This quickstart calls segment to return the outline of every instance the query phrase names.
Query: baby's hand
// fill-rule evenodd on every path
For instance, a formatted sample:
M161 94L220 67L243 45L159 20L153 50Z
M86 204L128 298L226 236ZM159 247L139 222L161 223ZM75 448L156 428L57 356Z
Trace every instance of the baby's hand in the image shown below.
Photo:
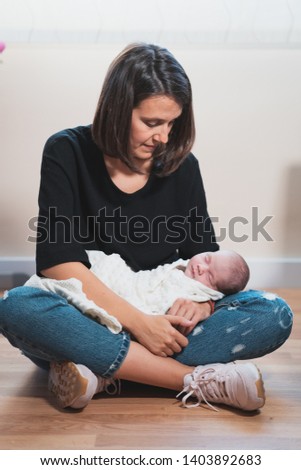
M194 328L199 322L204 320L210 316L211 312L211 305L207 302L198 303L190 300L179 298L174 303L167 313L170 315L181 316L191 321L193 323L188 327L179 326L179 330L183 335L187 336Z

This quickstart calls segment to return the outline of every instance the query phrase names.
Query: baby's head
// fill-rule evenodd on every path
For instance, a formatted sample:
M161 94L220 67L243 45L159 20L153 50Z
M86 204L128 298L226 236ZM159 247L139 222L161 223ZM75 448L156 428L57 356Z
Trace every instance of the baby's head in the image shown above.
M185 274L189 277L194 279L209 287L226 295L233 294L242 290L245 288L249 280L250 274L249 268L245 260L236 252L228 250L221 250L214 252L206 252L196 255L190 259L185 270Z

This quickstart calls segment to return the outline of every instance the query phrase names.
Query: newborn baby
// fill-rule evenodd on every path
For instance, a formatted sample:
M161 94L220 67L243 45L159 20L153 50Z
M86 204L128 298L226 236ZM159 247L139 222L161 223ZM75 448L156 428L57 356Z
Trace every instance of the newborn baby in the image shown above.
M227 250L221 250L214 252L206 252L196 255L190 259L184 271L185 275L200 282L211 289L218 291L226 295L233 294L242 290L245 288L249 280L250 273L249 268L245 260L236 252Z
M165 314L178 298L183 298L198 302L221 299L225 295L231 294L245 288L249 278L249 269L242 257L235 252L222 250L222 251L201 253L188 260L180 259L170 264L161 265L152 270L134 272L118 254L107 255L101 251L87 251L92 271L98 278L119 295L146 314L157 315ZM122 326L118 320L92 301L88 299L83 291L81 282L74 278L63 280L48 279L33 275L25 285L51 291L63 297L83 313L92 317L97 321L106 326L114 333L121 332Z

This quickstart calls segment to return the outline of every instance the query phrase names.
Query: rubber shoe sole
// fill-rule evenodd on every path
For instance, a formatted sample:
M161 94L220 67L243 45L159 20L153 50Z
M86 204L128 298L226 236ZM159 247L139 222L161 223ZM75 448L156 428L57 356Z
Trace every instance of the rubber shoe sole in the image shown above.
M71 362L58 363L54 362L50 364L50 368L48 386L49 390L54 394L59 404L63 408L70 407L79 409L84 407L89 403L95 392L97 385L97 380L95 375L88 369L84 366L75 364Z
M260 402L258 408L260 408L264 406L266 400L264 384L261 372L257 366L255 365L256 368L259 376L255 383L255 384L257 391L257 396Z

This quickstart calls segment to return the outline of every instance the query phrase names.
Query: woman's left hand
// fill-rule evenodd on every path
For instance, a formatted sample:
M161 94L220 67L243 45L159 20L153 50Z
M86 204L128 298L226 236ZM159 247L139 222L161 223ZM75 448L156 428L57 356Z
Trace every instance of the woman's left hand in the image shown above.
M192 321L192 325L188 327L180 327L178 328L181 333L186 336L190 333L199 322L204 320L210 316L211 312L211 307L209 302L204 302L200 303L185 299L179 298L174 303L167 313L171 315L184 317L191 321Z

